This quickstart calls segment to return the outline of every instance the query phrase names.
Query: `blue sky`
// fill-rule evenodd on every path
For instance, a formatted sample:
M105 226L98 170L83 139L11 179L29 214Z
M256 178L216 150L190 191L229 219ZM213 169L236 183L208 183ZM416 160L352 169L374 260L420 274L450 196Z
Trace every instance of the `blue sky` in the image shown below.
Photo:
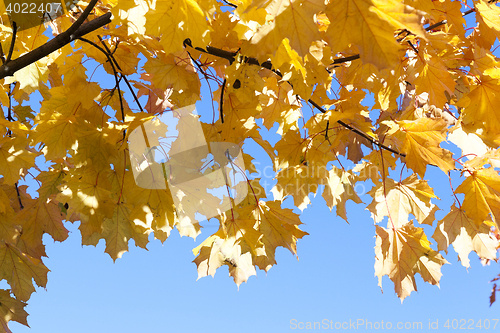
M451 330L454 325L479 329L478 322L491 321L489 330L493 331L494 319L500 319L497 303L490 308L488 300L492 285L487 282L500 272L498 264L483 267L475 254L470 253L471 265L468 271L459 263L452 246L446 258L451 263L443 266L440 288L426 283L417 275L418 292L414 292L402 304L395 294L393 283L385 276L383 280L384 293L379 289L374 272L375 226L365 206L347 202L349 224L328 210L322 196L311 197L312 204L301 214L302 228L310 234L298 241L299 262L287 249L277 249L277 264L267 273L259 271L238 289L229 276L226 267L220 268L214 278L206 277L198 280L192 249L217 229L208 227L196 240L179 236L175 230L164 244L152 238L147 251L134 246L114 263L104 251L104 241L100 242L97 247L87 246L82 247L77 222L64 224L72 232L64 243L54 243L50 236L44 236L48 258L43 261L50 270L47 289L38 288L29 301L26 308L31 329L15 323L9 324L13 332L87 333L122 332L286 332L299 330L299 323L320 322L323 326L353 322L360 323L359 330L383 324L396 328L399 323L407 327L421 324L425 332L437 319L439 329L444 332L447 319ZM445 216L453 202L452 192L444 175L438 168L428 168L426 178L440 200L433 200L442 210L436 213L437 221ZM205 85L202 92L205 101L197 107L198 113L212 112L208 91ZM270 162L261 152L250 145L244 148L256 157L263 167ZM99 69L92 80L114 82ZM366 205L372 201L369 196L358 193ZM288 197L282 207L292 208L292 200ZM453 185L455 189L461 181L457 172ZM399 179L400 164L391 177ZM424 226L429 239L434 228ZM96 63L87 62L91 73ZM32 100L34 110L38 110L38 102ZM270 133L266 138L276 141ZM411 174L405 170L403 178Z

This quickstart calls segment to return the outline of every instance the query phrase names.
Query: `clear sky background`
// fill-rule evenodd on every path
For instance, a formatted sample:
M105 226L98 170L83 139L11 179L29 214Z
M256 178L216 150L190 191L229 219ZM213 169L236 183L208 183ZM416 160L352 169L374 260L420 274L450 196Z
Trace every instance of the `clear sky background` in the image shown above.
M26 308L31 329L15 323L9 324L14 333L36 332L65 333L148 332L289 332L300 323L321 322L324 326L353 322L360 323L359 330L382 323L386 329L389 321L394 330L400 322L405 327L421 324L424 332L429 330L429 322L438 322L439 331L448 331L444 326L449 319L450 331L455 324L469 329L493 331L500 329L500 323L493 330L494 319L500 319L500 304L496 303L489 308L489 296L493 284L487 283L500 272L500 267L496 263L483 267L477 256L471 252L471 266L468 271L461 264L451 246L446 259L451 263L443 266L440 288L426 283L416 275L418 292L414 292L401 304L388 277L383 278L383 294L374 275L375 226L368 211L363 209L372 201L371 197L358 193L365 204L358 205L349 200L347 207L349 224L328 209L321 195L311 198L312 204L301 214L302 228L310 234L297 242L299 261L286 249L278 248L276 259L278 263L267 274L260 270L238 289L229 276L227 267L219 268L214 278L206 277L198 280L192 249L217 230L215 226L205 228L196 241L179 235L175 230L164 244L152 238L147 251L131 245L130 250L114 263L104 251L105 245L103 240L96 246L82 246L77 223L64 223L71 233L64 243L54 243L50 236L43 237L48 257L44 261L49 270L47 289L39 288L31 297ZM437 168L429 167L426 178L440 200L433 200L442 210L436 213L437 221L444 217L453 203L452 193L444 173ZM198 112L211 120L212 108L206 84L203 80L203 102L197 105ZM249 144L243 149L253 155L263 168L271 162L263 153ZM93 81L106 82L110 88L115 81L100 68L93 77ZM277 142L276 126L268 132L264 131L262 135L272 143ZM36 194L36 184L28 179L31 194ZM282 207L293 208L292 199L288 197ZM34 98L30 101L34 110L39 110L39 102ZM434 227L424 226L428 238L432 236ZM462 181L455 171L454 189ZM392 176L398 180L401 169L400 164ZM97 64L89 61L89 77ZM486 318L490 324L489 330L484 327ZM411 173L404 171L403 180ZM476 326L481 319L482 329ZM305 106L304 114L311 114ZM264 187L269 192L271 184Z

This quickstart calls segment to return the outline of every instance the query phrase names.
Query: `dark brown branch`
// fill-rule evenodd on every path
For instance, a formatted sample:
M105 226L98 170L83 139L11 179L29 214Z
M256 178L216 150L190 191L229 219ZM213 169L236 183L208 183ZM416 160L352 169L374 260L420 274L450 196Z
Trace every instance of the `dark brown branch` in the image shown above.
M335 59L333 63L332 63L329 65L333 65L347 62L355 60L360 58L360 55L358 54L354 55L341 58Z
M418 51L413 44L409 41L407 41L407 42L416 54L420 53Z
M70 42L111 22L111 13L109 12L95 19L80 26L72 33L70 29L60 34L45 44L26 54L1 66L0 67L0 79L13 75L17 71L39 60L70 43ZM78 21L77 21L71 26L73 27ZM83 14L79 17L82 18Z
M20 209L23 209L24 207L22 203L20 192L18 186L18 182L15 183L15 187L17 194L17 196L20 207Z
M326 128L325 133L325 138L330 144L331 146L331 143L329 139L328 133L329 127L329 120L327 120Z
M221 123L224 123L223 108L224 92L226 84L226 80L225 77L221 88L220 104L219 102L220 115Z
M234 8L238 8L236 7L238 6L225 0L223 0L223 2L230 6Z
M8 54L5 63L7 63L11 61L12 53L13 55L14 48L17 32L17 26L16 22L13 22L13 28L12 26L13 32L12 38Z
M0 45L0 59L2 62L2 64L5 64L6 59L5 58L4 51L3 53L3 48L1 47L1 43Z

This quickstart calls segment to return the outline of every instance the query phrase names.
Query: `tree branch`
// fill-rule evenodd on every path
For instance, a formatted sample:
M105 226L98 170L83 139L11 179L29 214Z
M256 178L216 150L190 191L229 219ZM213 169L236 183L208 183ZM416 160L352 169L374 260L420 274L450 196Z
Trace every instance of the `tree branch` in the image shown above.
M226 84L226 80L225 77L221 88L221 93L219 106L220 110L220 115L221 123L224 123L223 107L224 93L225 88Z
M238 6L225 0L222 0L223 2L230 6L234 8L237 8Z
M405 157L406 155L395 150L389 147L382 144L382 143L363 132L344 122L339 120L337 123L349 130L361 136L371 142L371 143L400 156ZM235 59L234 57L236 53L218 49L214 47L208 46L205 51L197 46L196 50L226 59L232 63ZM245 57L246 62L250 64L257 65L267 69L270 67L268 62L261 64L254 58L249 58ZM328 112L311 99L308 99L309 104L310 103L317 109L323 113ZM192 47L191 40L187 39L184 42L184 46L188 45L188 46ZM344 60L349 61L359 58L359 55L351 56L351 60ZM281 77L283 76L276 70L270 69L274 72Z
M111 13L109 12L93 20L82 25L81 24L86 17L83 16L89 7L90 9L90 3L87 8L75 23L66 31L60 34L45 44L18 58L0 66L0 79L13 75L17 71L39 60L57 50L68 44L72 41L111 22ZM94 4L98 0L93 0Z
M17 32L17 26L16 22L13 22L13 34L10 46L8 56L7 54L7 58L5 62L6 63L7 63L11 61L12 53L13 55L14 48Z

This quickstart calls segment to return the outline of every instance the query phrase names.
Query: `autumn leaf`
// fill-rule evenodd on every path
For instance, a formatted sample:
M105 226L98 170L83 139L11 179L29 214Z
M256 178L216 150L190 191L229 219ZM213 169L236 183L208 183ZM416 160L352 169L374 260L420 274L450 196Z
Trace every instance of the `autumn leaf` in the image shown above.
M473 219L478 228L491 214L491 217L498 227L500 227L500 207L499 203L500 195L500 178L497 171L491 168L469 172L469 175L455 191L457 193L461 193L465 194L462 206L463 209L468 216Z
M346 208L345 207L347 200L351 200L358 204L363 202L358 196L355 190L354 181L352 173L346 171L335 167L333 167L328 173L326 186L322 195L331 211L334 206L336 206L337 215L347 221Z
M437 166L446 173L450 170L454 168L454 162L451 156L451 152L439 147L439 143L445 140L446 136L446 123L443 119L435 120L427 118L421 118L414 121L403 121L399 122L400 130L405 133L404 143L401 150L406 154L406 161L407 165L423 178L426 170L426 165L433 164Z
M247 219L244 215L234 219L231 213L231 217L223 214L220 218L220 229L192 251L197 256L194 261L198 268L198 279L208 275L214 276L217 269L223 265L228 266L230 275L238 286L243 282L247 282L248 278L256 273L253 261L259 250L262 250L263 245L259 239L263 236L255 227L256 222L252 219Z
M376 223L381 222L385 215L389 217L389 221L396 227L400 227L406 225L410 214L416 217L419 223L432 225L434 220L434 214L439 209L435 205L431 203L431 199L436 197L432 189L425 180L419 180L415 174L413 174L401 182L396 182L391 179L386 179L385 182L377 182L373 188L368 193L373 197L373 201L367 207Z
M6 280L11 287L14 294L18 300L27 301L35 290L32 281L33 279L38 286L46 287L47 279L47 274L49 270L44 265L42 261L20 251L15 245L1 241L0 246L0 278Z
M375 268L375 274L379 280L379 285L382 289L382 277L387 274L394 283L395 291L402 302L413 291L417 290L415 279L415 273L420 274L423 280L431 284L439 286L439 282L442 275L441 270L441 266L447 262L438 252L430 249L430 243L424 233L423 229L414 227L412 221L399 227L386 229L376 225Z
M271 190L275 200L283 201L287 195L293 195L295 206L302 210L306 208L310 201L308 197L309 193L313 193L316 194L318 187L321 183L321 179L325 178L326 171L322 168L318 168L312 164L307 166L303 165L287 168L277 173L276 177L278 181L276 185Z
M167 54L176 52L182 50L183 41L187 38L191 38L196 44L204 44L208 33L210 29L202 7L195 0L183 0L174 2L160 1L153 5L149 5L149 9L146 14L145 32L157 36L162 36L160 40L163 47Z
M464 211L458 208L454 205L451 210L438 224L432 237L436 240L440 251L447 251L448 246L452 243L455 250L458 254L463 266L470 268L468 254L473 251L476 252L481 259L486 259L495 260L498 245L498 241L490 235L490 225L483 223L478 227L474 221L466 215Z
M332 40L333 52L345 51L349 44L354 44L359 48L362 59L367 62L373 64L380 69L391 68L399 62L399 51L402 47L397 43L393 33L398 29L407 29L415 34L423 36L424 32L419 23L421 15L414 9L397 1L345 0L341 1L330 1L325 11L330 21L336 24L330 24L326 34Z
M257 55L264 54L274 54L283 40L282 36L286 35L291 47L298 52L299 56L303 57L308 53L312 41L320 40L319 30L314 21L314 15L324 9L324 1L316 0L305 0L295 1L288 0L284 1L271 1L265 8L268 14L273 18L271 22L260 27L250 40L250 46L247 47L248 51Z
M6 333L12 333L7 325L9 321L15 321L24 325L28 326L27 319L28 314L24 309L26 303L16 299L11 296L9 291L1 288L0 293L0 322L3 329Z
M458 106L464 107L463 118L463 123L469 125L474 129L483 128L492 135L497 136L500 130L500 124L499 126L500 117L497 112L492 112L489 110L495 110L499 102L500 91L498 87L498 78L492 78L485 76L480 80L478 85L472 86L473 89L458 101Z
M36 154L29 150L26 150L26 142L20 138L4 137L0 139L0 174L3 175L3 183L12 185L19 180L24 173L23 170L27 170L35 165L35 158Z
M128 242L130 238L134 239L136 246L139 246L145 249L148 242L148 226L130 219L130 208L123 204L119 204L115 206L112 218L106 218L103 223L103 230L100 237L104 238L106 242L106 247L105 252L109 254L113 261L119 258L121 258L124 252L128 251Z

